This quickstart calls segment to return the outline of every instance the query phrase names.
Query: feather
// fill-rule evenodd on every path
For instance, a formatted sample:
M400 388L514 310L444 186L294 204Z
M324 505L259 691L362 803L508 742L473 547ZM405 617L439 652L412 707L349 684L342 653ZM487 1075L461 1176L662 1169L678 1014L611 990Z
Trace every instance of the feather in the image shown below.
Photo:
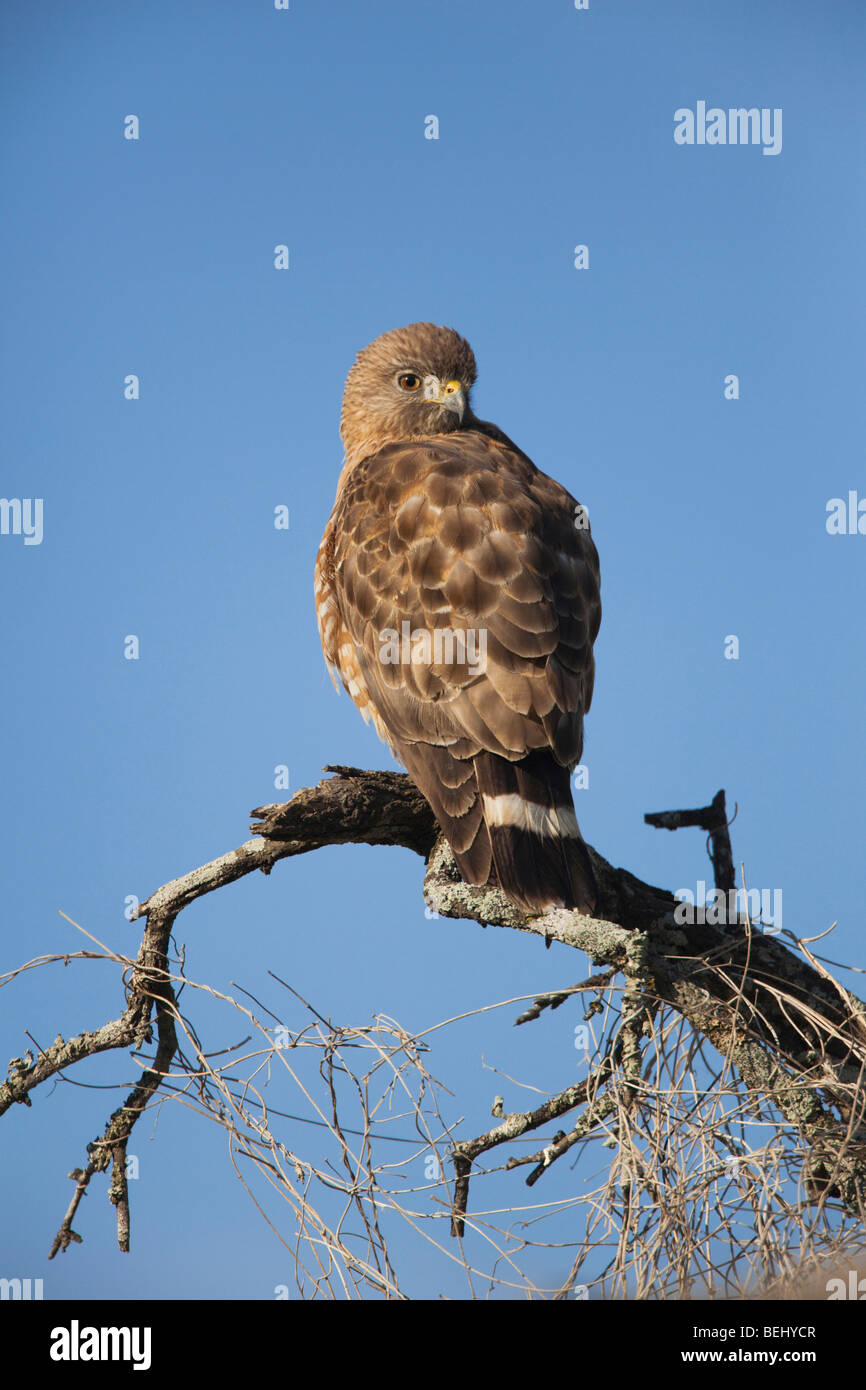
M468 402L476 365L469 345L451 330L422 323L384 335L359 354L347 380L341 428L347 456L316 564L316 605L323 650L365 719L371 720L427 798L468 883L496 883L528 912L559 904L591 912L597 896L591 862L574 814L569 773L582 756L584 715L590 707L594 678L593 644L601 617L598 556L585 519L575 526L578 504L566 489L545 474L496 426L476 419ZM460 405L437 399L435 383L459 382ZM407 372L432 385L424 395L404 391L398 383Z

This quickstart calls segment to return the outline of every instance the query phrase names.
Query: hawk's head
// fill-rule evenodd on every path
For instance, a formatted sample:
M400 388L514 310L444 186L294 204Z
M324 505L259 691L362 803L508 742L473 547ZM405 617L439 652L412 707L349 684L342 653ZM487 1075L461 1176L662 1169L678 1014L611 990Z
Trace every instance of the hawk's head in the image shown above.
M474 356L468 342L453 330L422 321L381 335L358 354L346 381L341 422L341 434L348 456L360 457L371 449L393 441L456 430L471 414L468 394L477 374Z

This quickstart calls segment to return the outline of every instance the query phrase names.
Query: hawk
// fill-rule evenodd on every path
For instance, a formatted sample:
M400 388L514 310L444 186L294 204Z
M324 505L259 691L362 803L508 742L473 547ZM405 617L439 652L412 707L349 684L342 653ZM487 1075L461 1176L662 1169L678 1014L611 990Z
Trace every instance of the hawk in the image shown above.
M590 708L594 677L593 645L601 617L598 558L584 509L496 426L475 417L469 400L477 369L469 344L454 330L422 321L384 334L359 353L347 377L340 423L346 457L316 562L315 587L319 632L332 679L339 678L367 722L371 722L429 802L467 884L499 886L521 909L534 914L554 905L592 912L597 897L592 865L575 816L569 774L582 755L584 713Z

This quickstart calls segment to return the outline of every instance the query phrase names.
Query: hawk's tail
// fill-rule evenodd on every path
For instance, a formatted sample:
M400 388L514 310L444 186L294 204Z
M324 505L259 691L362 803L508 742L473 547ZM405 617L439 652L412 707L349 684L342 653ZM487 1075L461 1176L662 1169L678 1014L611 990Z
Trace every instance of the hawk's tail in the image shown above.
M539 912L550 906L570 907L591 915L597 902L597 888L589 854L575 816L568 769L560 765L548 750L541 748L514 762L492 753L481 753L473 759L482 813L489 835L493 864L500 887L527 912Z

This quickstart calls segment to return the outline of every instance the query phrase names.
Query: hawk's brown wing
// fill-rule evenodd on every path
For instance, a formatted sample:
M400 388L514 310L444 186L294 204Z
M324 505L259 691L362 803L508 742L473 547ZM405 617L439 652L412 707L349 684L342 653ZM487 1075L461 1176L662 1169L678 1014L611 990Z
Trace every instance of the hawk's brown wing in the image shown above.
M391 444L348 470L322 543L317 570L317 600L325 657L427 796L469 882L484 883L494 876L515 899L535 908L552 901L587 907L587 858L573 815L568 772L581 756L583 717L591 702L594 671L592 646L600 621L598 556L575 499L512 446L473 429Z

